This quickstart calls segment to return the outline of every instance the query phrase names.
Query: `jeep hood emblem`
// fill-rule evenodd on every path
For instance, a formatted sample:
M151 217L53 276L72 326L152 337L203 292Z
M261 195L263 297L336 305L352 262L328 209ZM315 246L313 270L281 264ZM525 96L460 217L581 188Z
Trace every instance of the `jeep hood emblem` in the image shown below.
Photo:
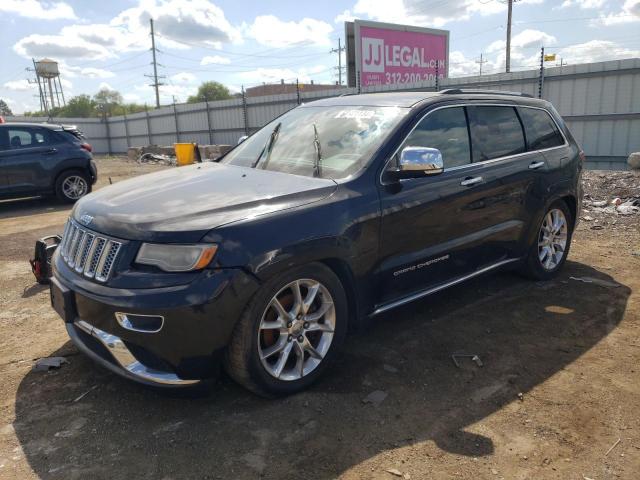
M83 214L80 218L80 222L86 226L87 226L93 221L94 217L92 216L87 214Z

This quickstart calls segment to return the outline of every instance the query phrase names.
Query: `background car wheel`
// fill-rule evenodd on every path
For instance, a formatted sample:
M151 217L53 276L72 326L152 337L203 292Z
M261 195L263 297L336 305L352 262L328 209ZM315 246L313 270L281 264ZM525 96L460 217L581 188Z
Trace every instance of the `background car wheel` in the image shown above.
M539 226L536 238L530 248L528 256L522 270L525 275L536 280L547 280L553 278L565 263L568 255L573 231L574 220L572 214L564 201L557 201L550 206L544 216Z
M315 263L293 269L266 282L249 303L235 329L225 359L225 369L232 378L250 390L264 396L277 396L291 394L306 388L318 378L331 362L344 339L347 330L348 308L343 285L335 274L323 264Z
M57 178L55 188L57 198L62 202L73 203L80 199L83 196L91 192L91 183L86 174L78 170L72 170L67 172L64 172Z

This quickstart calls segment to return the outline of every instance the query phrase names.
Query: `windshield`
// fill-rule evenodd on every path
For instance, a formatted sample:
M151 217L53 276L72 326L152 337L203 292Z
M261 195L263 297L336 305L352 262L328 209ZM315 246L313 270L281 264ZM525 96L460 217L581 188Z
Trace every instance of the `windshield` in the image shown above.
M260 168L299 175L336 179L347 177L364 167L373 154L409 110L395 107L345 106L315 107L307 106L300 108L295 108L268 124L227 154L221 162L232 165Z

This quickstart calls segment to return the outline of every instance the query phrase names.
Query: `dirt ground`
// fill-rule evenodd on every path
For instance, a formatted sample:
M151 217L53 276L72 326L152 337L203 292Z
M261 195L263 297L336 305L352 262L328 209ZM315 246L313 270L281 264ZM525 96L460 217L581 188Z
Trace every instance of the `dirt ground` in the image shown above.
M49 306L48 290L34 283L27 261L37 237L61 230L70 208L46 199L0 202L0 438L0 479L299 479L532 479L591 480L640 479L640 214L624 217L613 212L587 211L575 235L569 262L555 281L535 284L508 272L477 279L381 317L366 332L348 338L342 356L326 377L307 392L280 400L262 400L222 376L209 395L168 394L140 386L113 375L81 355L69 341L62 322ZM588 172L584 183L592 201L640 194L640 173ZM100 158L100 188L112 181L166 167L137 165L121 159ZM49 373L31 370L36 358L64 355L69 363ZM483 367L464 357L456 368L452 353L478 354ZM366 403L362 400L376 390L387 394L382 402ZM597 279L589 284L570 277Z

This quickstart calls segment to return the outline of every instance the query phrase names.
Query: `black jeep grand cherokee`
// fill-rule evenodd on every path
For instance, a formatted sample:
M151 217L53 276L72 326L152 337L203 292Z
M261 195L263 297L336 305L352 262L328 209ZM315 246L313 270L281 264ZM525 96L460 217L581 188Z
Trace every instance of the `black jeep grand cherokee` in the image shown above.
M69 334L79 349L112 371L143 383L170 386L190 385L213 375L220 360L233 378L253 391L265 395L289 394L306 387L326 369L351 325L475 276L502 268L516 267L537 280L554 276L565 262L582 197L580 183L583 153L550 103L516 94L451 90L438 93L405 92L336 97L300 106L279 117L232 150L220 161L159 172L121 182L89 195L76 204L54 259L51 303L64 319Z

